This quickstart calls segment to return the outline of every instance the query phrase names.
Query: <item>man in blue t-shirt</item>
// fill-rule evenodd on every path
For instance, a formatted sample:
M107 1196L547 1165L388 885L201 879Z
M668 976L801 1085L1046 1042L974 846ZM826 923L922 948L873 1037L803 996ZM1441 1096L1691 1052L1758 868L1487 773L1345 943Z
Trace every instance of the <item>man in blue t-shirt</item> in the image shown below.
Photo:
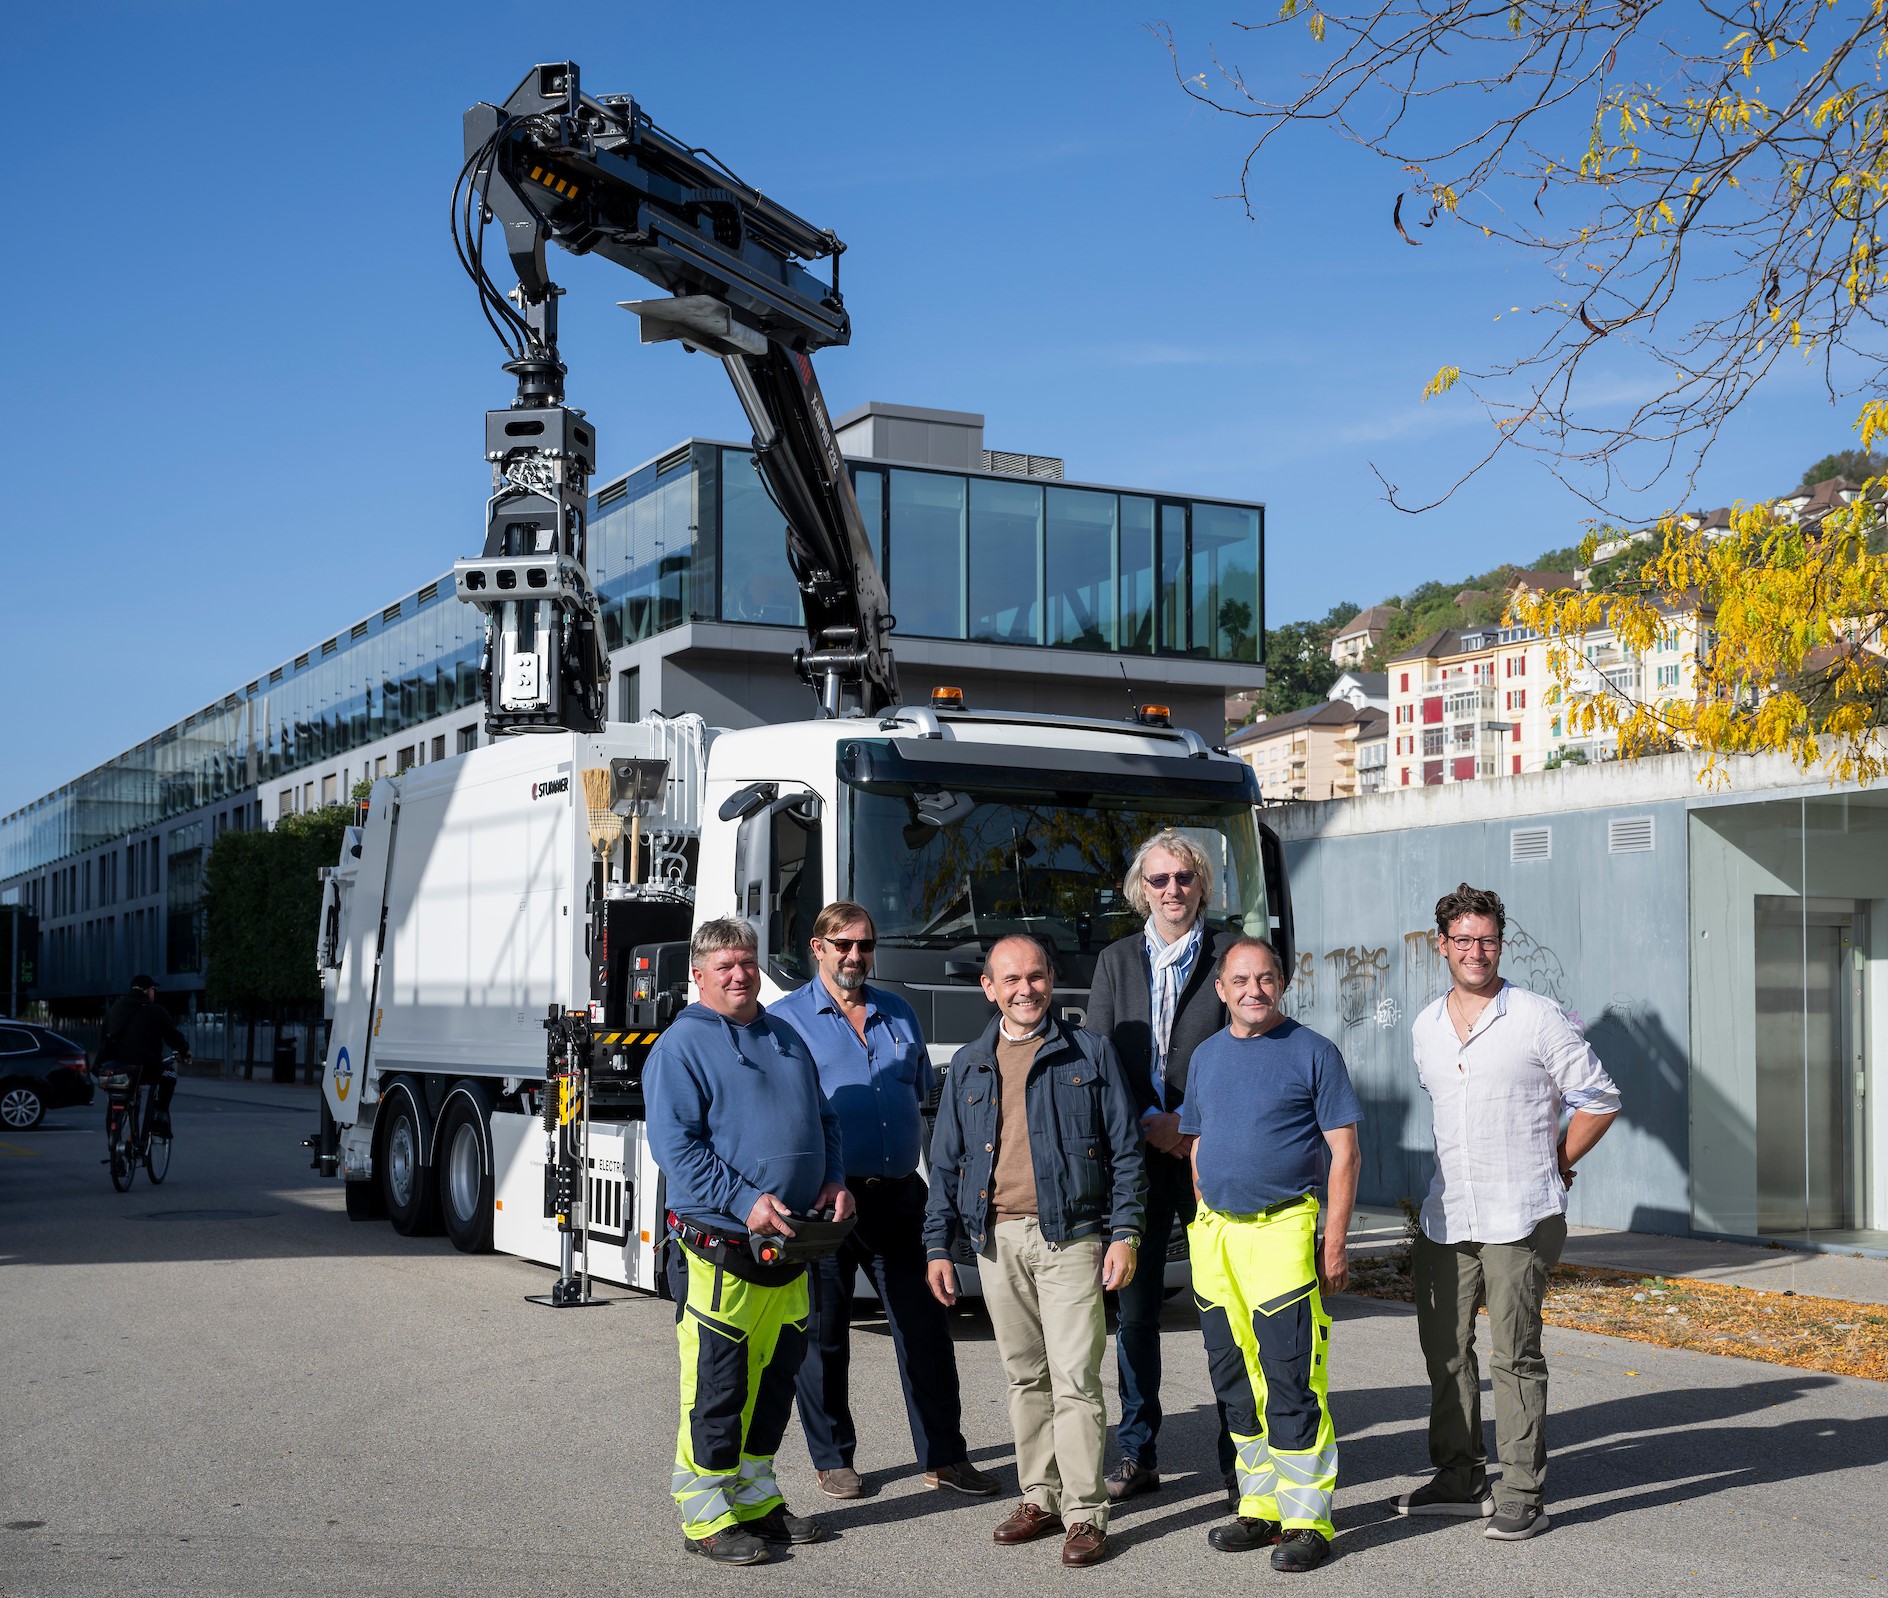
M1341 1291L1348 1278L1347 1234L1360 1165L1356 1126L1362 1116L1341 1053L1328 1039L1286 1017L1279 1005L1286 979L1279 953L1265 940L1244 936L1221 952L1214 979L1231 1024L1194 1050L1179 1130L1191 1139L1198 1214L1188 1233L1192 1275L1212 1379L1235 1445L1241 1498L1235 1522L1209 1532L1211 1546L1232 1553L1275 1544L1271 1564L1282 1572L1314 1569L1329 1553L1338 1452L1328 1402L1329 1320L1321 1291ZM1329 1156L1328 1210L1321 1262L1316 1244L1326 1152Z

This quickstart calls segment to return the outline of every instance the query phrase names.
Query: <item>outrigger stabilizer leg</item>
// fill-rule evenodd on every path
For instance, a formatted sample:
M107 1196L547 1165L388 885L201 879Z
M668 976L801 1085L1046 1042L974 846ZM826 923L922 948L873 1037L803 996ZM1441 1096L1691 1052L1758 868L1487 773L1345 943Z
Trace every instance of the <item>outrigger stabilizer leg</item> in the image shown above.
M546 1147L544 1216L556 1219L560 1236L560 1275L548 1294L527 1295L527 1302L552 1307L592 1307L612 1301L592 1296L588 1290L588 1239L587 1150L590 1029L587 1011L565 1012L555 1004L543 1024L547 1032L547 1074L543 1112ZM579 1243L582 1251L581 1275L579 1269Z

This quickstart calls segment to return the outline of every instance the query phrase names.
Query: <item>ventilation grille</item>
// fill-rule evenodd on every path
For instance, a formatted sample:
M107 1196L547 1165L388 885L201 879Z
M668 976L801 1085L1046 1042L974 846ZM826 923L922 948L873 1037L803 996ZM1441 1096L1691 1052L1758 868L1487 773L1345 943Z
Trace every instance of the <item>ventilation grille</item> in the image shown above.
M1550 827L1514 829L1510 835L1510 862L1549 861L1552 856L1552 833Z
M1608 823L1608 845L1610 854L1622 854L1652 852L1655 846L1654 818L1649 816L1610 819Z
M994 473L1050 480L1061 480L1064 476L1064 462L1062 458L1038 456L1021 453L985 450L981 452L983 470Z
M367 636L369 624L365 621L360 621L351 628L350 637L354 640L358 640Z
M427 585L419 590L416 597L416 603L422 605L430 602L437 597L438 586L436 582Z
M391 622L397 619L401 616L403 608L403 601L384 608L382 614L382 620L383 624Z

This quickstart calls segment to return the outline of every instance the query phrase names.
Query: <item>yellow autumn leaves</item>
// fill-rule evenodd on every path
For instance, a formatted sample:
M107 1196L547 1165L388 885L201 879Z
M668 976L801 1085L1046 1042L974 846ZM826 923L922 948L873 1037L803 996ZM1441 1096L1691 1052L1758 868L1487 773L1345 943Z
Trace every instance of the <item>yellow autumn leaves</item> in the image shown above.
M1821 767L1833 780L1870 782L1888 775L1881 734L1888 711L1888 657L1881 652L1883 623L1888 617L1888 556L1871 550L1869 536L1883 525L1877 482L1813 526L1800 525L1774 504L1738 505L1726 530L1705 531L1673 516L1660 524L1651 555L1634 581L1614 592L1517 593L1509 620L1532 627L1548 640L1548 666L1565 694L1570 735L1612 734L1624 758L1685 748L1707 754L1706 775L1722 778L1726 756L1781 752L1805 770ZM1696 631L1698 659L1693 686L1684 694L1631 693L1596 679L1585 667L1584 640L1603 631L1625 652L1643 656L1671 632L1674 617L1687 617ZM1864 446L1888 428L1888 402L1875 401L1860 420ZM1587 541L1582 558L1590 559L1597 535Z

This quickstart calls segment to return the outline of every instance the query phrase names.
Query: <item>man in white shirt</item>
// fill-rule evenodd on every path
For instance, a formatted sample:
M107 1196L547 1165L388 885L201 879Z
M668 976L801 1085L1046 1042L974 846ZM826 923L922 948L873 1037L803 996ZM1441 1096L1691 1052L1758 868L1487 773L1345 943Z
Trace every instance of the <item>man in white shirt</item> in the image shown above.
M1506 912L1497 893L1463 884L1437 904L1438 944L1453 979L1450 991L1415 1017L1413 1039L1418 1076L1433 1105L1436 1172L1423 1208L1413 1262L1419 1336L1433 1388L1428 1447L1436 1473L1428 1484L1395 1500L1398 1514L1486 1517L1488 1538L1522 1541L1548 1529L1544 1490L1546 1458L1547 1367L1540 1343L1546 1282L1565 1242L1567 1195L1578 1160L1602 1138L1621 1106L1617 1089L1585 1039L1555 1001L1509 984L1498 974ZM1477 1310L1488 1308L1501 1487L1498 1505L1487 1481L1475 1336ZM1573 1112L1563 1133L1562 1107Z

